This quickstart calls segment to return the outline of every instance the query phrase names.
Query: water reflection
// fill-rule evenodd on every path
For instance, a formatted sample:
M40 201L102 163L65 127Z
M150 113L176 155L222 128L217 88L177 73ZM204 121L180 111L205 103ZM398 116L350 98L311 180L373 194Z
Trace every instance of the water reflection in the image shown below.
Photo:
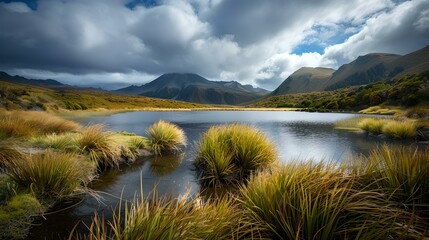
M151 172L160 177L163 176L171 174L174 170L178 168L185 156L185 154L184 153L180 153L178 154L174 154L163 156L156 156L151 159L150 160L151 166L150 164L151 170Z

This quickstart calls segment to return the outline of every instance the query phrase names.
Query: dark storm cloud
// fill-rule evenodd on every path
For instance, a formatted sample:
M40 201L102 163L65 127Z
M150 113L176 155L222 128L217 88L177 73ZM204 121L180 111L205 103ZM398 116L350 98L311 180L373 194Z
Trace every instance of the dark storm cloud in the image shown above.
M247 0L161 0L149 5L136 0L132 7L127 0L66 0L62 1L48 0L38 0L37 9L31 9L22 2L0 3L0 69L29 76L57 78L69 82L107 82L143 83L160 74L167 72L194 72L215 80L238 80L244 83L255 83L272 89L294 71L303 66L318 66L335 67L367 52L380 52L403 53L415 50L429 43L429 9L427 0L414 0L406 2L393 2L389 0L349 0L346 5L342 0L303 1L293 0L288 1L280 0L267 1ZM292 54L295 47L307 44L311 50L312 44L326 44L325 53L311 53L301 48L299 54ZM350 37L339 44L329 45L329 39L350 30Z

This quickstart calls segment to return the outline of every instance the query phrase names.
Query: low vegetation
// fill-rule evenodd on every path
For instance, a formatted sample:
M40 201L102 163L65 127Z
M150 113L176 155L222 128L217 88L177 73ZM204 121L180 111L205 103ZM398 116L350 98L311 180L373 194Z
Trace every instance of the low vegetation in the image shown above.
M419 75L409 75L397 80L383 81L371 83L360 87L353 87L340 89L333 91L318 92L294 94L288 94L277 96L273 96L262 99L248 106L251 107L292 107L303 108L309 111L338 110L343 110L358 111L373 106L384 105L410 107L422 104L427 104L429 101L429 70ZM393 114L398 110L387 108L371 109L382 114Z
M34 86L4 82L0 80L0 107L9 110L41 110L57 112L81 110L96 110L100 109L115 110L138 109L152 109L156 108L171 109L182 108L186 109L199 108L207 108L207 105L183 102L179 101L151 98L140 96L131 96L115 94L100 90L80 90L71 88L69 89L65 88L61 90L55 90Z
M171 123L160 120L150 126L147 132L150 142L151 147L155 154L160 155L167 152L175 152L180 151L180 147L186 145L186 139L184 131L177 126Z
M233 239L239 237L240 232L236 232L240 223L240 215L236 204L230 199L226 198L214 201L207 201L203 203L199 197L192 198L187 194L178 199L173 199L165 196L159 197L156 193L144 198L145 197L136 198L132 201L126 204L123 213L120 206L114 211L112 221L106 222L103 217L95 215L91 223L88 227L88 235L82 235L71 233L71 237L75 239L139 239L155 240L196 239Z
M251 175L248 182L239 185L239 191L218 199L202 201L199 197L191 198L187 195L179 199L174 199L156 196L144 199L136 199L126 205L124 214L120 205L114 213L112 220L108 221L96 214L88 228L88 233L83 235L72 233L71 238L82 239L258 239L407 239L423 239L428 236L429 206L429 150L419 150L412 147L394 148L385 146L375 150L367 157L356 157L343 164L307 161L303 162L291 162L279 167L269 168Z
M162 136L162 141L157 141L157 147L153 148L148 139L131 133L121 132L115 133L106 131L102 125L91 125L84 127L71 121L62 119L44 112L18 111L8 111L0 110L0 210L0 223L4 223L9 228L0 234L0 239L22 239L28 231L33 215L39 215L57 202L87 192L86 185L100 172L107 168L118 167L120 163L134 161L143 151L150 152L176 149L185 139L183 131L176 126L166 122L161 122L162 127L150 129L153 136ZM33 204L35 208L27 209L27 202L34 201L38 202ZM169 130L174 130L176 135L170 135ZM12 213L5 217L6 212Z
M258 171L270 166L275 162L277 157L275 147L267 138L265 134L256 129L246 125L235 124L227 125L213 126L204 134L198 145L198 149L197 156L195 160L195 165L200 176L201 183L206 186L213 186L235 184L240 183L247 179L251 173Z

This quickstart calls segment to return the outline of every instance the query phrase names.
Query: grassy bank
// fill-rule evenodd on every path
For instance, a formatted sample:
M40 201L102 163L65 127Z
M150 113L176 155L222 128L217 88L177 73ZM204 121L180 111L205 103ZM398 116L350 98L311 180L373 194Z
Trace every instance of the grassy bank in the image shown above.
M392 148L385 146L375 150L367 157L357 156L344 164L305 162L291 162L279 167L274 166L254 174L246 181L238 186L239 190L232 191L229 195L219 198L205 200L198 196L191 198L187 195L178 199L162 198L139 198L127 204L123 213L118 206L111 220L95 215L92 222L88 227L88 233L81 235L72 233L71 239L129 239L141 237L145 239L365 239L423 239L429 236L428 226L429 216L427 209L429 209L429 151L419 151L414 148Z
M0 223L2 223L0 239L21 239L26 235L33 217L42 214L57 202L73 197L80 196L88 191L86 185L100 174L103 170L114 167L118 167L123 163L131 163L137 159L143 154L158 154L168 152L180 151L180 145L185 144L185 137L183 131L174 125L165 122L161 124L169 126L168 131L164 128L158 128L159 122L150 127L150 134L148 138L125 132L109 132L101 125L91 125L83 127L76 123L44 112L18 111L10 111L0 110ZM177 144L177 134L182 138Z

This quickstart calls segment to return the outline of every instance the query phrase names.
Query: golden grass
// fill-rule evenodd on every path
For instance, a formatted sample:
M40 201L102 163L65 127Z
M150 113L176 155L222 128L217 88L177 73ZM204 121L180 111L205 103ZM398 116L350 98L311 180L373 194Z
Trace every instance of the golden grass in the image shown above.
M103 169L113 167L117 167L121 161L122 149L122 145L116 142L113 137L113 133L104 131L104 126L99 124L91 125L84 128L76 140L77 145L81 151L89 156L90 160L98 165L99 169Z
M175 152L180 151L181 146L186 146L186 137L184 131L177 126L171 123L161 120L160 120L150 126L147 132L149 136L150 143L151 147L155 154L160 155L167 152Z
M382 133L392 138L399 139L411 139L416 137L417 135L417 127L415 123L413 121L409 120L406 120L402 121L389 121L385 122L382 128Z
M51 150L44 151L46 152L34 154L22 159L14 159L7 164L6 166L8 170L7 173L14 182L23 189L28 189L36 195L39 199L48 200L48 201L62 198L81 190L81 186L88 182L92 177L93 170L93 165L80 156L75 154L55 152Z
M359 113L364 114L372 114L389 115L394 115L399 113L402 111L397 107L385 107L377 106L373 106L366 109L359 111Z
M359 124L362 120L362 117L351 117L353 118L349 118L345 119L335 122L335 126L333 126L337 129L354 130L360 130Z
M36 136L53 133L60 133L74 131L78 130L80 127L77 123L54 116L44 112L20 111L6 111L0 110L0 135L7 138L12 137L29 137Z
M375 118L364 118L359 122L358 126L363 130L366 132L376 135L377 135L381 134L386 120L385 119Z
M200 175L200 180L203 185L208 186L235 184L242 182L254 171L258 171L267 167L274 163L277 159L277 152L274 146L268 139L265 134L254 128L246 125L236 124L227 125L212 126L203 136L198 145L198 154L195 160L195 164Z

